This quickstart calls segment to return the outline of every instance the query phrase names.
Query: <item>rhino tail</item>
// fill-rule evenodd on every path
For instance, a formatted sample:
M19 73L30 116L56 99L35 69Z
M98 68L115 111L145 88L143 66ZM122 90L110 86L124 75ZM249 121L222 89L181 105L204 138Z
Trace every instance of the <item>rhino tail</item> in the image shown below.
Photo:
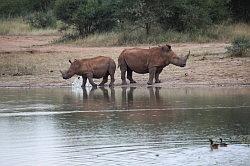
M120 68L123 64L127 64L126 63L124 56L124 55L126 51L126 49L124 49L121 53L118 59L118 64L117 68Z

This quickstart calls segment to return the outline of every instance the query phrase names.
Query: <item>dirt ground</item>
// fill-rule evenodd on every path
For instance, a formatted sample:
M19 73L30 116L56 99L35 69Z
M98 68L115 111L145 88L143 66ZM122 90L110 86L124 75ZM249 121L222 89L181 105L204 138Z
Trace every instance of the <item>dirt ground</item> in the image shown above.
M51 43L60 36L0 36L0 87L39 87L50 86L55 87L70 86L76 77L74 77L69 80L62 80L59 70L66 70L69 66L69 59L92 57L100 55L112 57L117 63L117 59L122 50L129 47L83 47L67 44L53 44ZM250 86L250 58L232 58L227 56L225 47L229 45L225 43L206 43L202 44L190 43L169 43L172 45L172 49L178 54L187 54L189 49L191 52L191 56L188 61L186 67L182 68L171 65L167 66L160 75L161 83L156 86L169 87L190 87L203 86L207 87L214 86ZM137 82L134 86L145 86L148 79L148 74L142 75L134 73L134 78ZM116 77L116 85L121 85L120 72L118 68L115 75ZM136 46L147 48L152 46L142 46ZM95 82L99 82L102 80L95 80Z

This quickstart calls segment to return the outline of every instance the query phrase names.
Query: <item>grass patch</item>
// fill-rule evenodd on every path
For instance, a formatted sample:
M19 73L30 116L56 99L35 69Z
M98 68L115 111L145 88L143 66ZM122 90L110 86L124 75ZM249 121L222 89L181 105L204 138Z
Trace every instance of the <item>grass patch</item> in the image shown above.
M32 75L33 75L36 70L36 67L32 65L27 66L20 64L2 64L0 67L0 76L8 75L15 76Z
M131 30L127 30L110 32L98 34L93 34L88 36L84 38L80 38L72 26L62 33L66 34L60 39L55 42L60 43L66 43L75 44L81 46L92 46L96 47L101 46L112 46L129 45L152 44L170 43L185 42L196 42L200 43L209 42L229 42L238 36L243 36L250 37L250 25L242 23L232 24L223 23L218 25L214 25L206 29L189 32L179 32L172 30L164 31L157 26L152 29L150 35L146 35L144 29L130 27ZM12 18L8 19L0 19L0 35L59 35L58 29L60 29L60 24L61 23L57 22L57 27L53 28L40 29L32 27L26 22L21 18Z
M50 28L44 29L33 28L21 18L13 18L8 19L0 19L0 35L57 35L58 33L57 29Z
M226 48L228 53L232 56L239 57L241 57L250 56L250 37L242 36L240 36L233 39L231 46L230 46Z
M200 43L211 42L228 42L232 40L238 36L245 36L250 37L250 25L241 23L237 24L221 24L212 26L206 29L189 32L180 32L169 30L167 32L157 28L153 29L150 35L145 35L145 30L141 29L137 29L129 31L129 30L121 32L113 32L97 34L90 35L84 38L79 38L78 35L67 35L56 42L61 42L79 45L82 46L112 46L129 45L152 44L168 43L189 42L196 42Z
M62 43L73 44L81 46L90 47L95 47L102 46L106 47L110 46L114 46L118 45L119 33L110 32L110 33L95 34L89 35L89 36L85 38L81 38L77 35L71 34L64 35L64 36L56 41L54 42L57 43Z

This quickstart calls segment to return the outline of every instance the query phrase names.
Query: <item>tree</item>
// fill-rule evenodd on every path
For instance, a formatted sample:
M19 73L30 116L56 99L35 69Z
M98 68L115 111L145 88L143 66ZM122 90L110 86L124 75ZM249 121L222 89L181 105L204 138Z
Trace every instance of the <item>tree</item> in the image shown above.
M50 8L52 8L55 0L0 0L0 14L2 17L5 16L10 16L12 17L17 16L21 16L29 14L35 12L46 11Z
M81 36L86 36L92 33L99 32L108 31L112 29L115 25L116 24L116 20L114 12L112 9L113 4L108 1L92 0L57 0L55 4L55 11L57 18L69 25L73 25L78 31Z
M247 0L231 0L230 7L231 7L232 15L233 19L236 21L250 22L250 2Z
M67 24L73 24L73 17L76 12L83 1L81 0L56 0L55 4L54 9L55 14L58 19L66 23Z
M179 0L174 1L172 0L164 1L162 0L162 4L159 8L158 12L157 13L158 19L159 17L158 21L163 29L167 30L170 29L174 29L180 31L190 31L202 28L211 23L211 19L209 16L208 12L202 7L202 3L196 0L189 0L185 1Z
M135 28L139 27L145 29L147 35L149 34L153 23L156 23L157 17L156 19L155 11L155 7L154 5L156 1L155 0L151 1L147 0L128 1L124 0L125 1L121 1L120 7L121 9L119 12L119 20L126 23L128 22L137 27Z

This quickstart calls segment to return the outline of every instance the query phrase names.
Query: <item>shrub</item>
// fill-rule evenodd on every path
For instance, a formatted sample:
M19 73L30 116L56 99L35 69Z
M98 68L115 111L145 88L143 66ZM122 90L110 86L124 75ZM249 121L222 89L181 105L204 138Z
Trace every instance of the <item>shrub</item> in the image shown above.
M73 16L78 9L82 1L80 0L56 0L54 8L54 12L57 18L58 19L67 24L73 24Z
M107 32L111 30L115 26L116 22L113 6L112 8L112 2L107 1L91 0L85 0L87 1L79 0L57 0L55 4L55 13L58 19L62 21L70 26L72 25L77 29L79 34L82 36L86 36L90 34L92 34L96 32Z
M228 53L232 56L241 57L245 56L249 56L250 54L250 39L249 37L241 36L240 37L236 37L232 42L232 45L226 48Z
M79 8L73 18L73 21L75 25L81 36L86 36L90 34L92 34L96 32L107 32L109 31L114 27L115 23L115 19L112 11L108 5L105 5L99 1L93 0L88 0L90 1L85 1Z
M56 19L51 11L47 11L49 12L39 12L31 14L30 15L26 17L27 23L29 23L32 27L39 28L55 27L56 25Z
M58 33L58 31L54 28L45 28L47 29L35 28L31 27L22 17L18 18L0 19L0 35L57 35Z
M24 16L31 13L41 11L47 11L47 10L52 8L55 0L0 0L0 17L9 17Z
M204 28L205 27L210 24L211 24L212 21L207 10L203 8L202 4L192 4L191 5L189 1L174 1L176 2L170 4L166 3L162 4L160 12L157 12L159 18L158 21L163 29L166 30L173 29L179 31L193 31Z

